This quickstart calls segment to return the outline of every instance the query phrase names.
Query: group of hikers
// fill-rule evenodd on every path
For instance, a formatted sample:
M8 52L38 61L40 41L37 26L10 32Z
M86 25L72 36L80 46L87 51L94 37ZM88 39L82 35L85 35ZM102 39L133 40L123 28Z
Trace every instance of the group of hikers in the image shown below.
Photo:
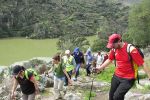
M96 70L96 74L104 70L108 65L114 61L115 63L115 70L114 74L112 78L110 91L109 94L109 100L124 100L124 97L126 93L130 90L134 83L137 78L137 73L138 67L143 66L143 67L145 72L148 74L149 79L150 77L149 69L145 66L142 65L144 65L144 59L141 55L138 48L125 42L123 42L121 36L115 33L110 36L108 41L107 48L111 48L109 54L105 53L106 54L102 54L100 50L96 55L92 53L91 48L88 48L86 52L85 53L81 52L79 48L75 48L73 52L69 51L71 50L66 50L63 55L63 53L58 53L53 56L53 60L52 69L47 73L51 73L51 71L53 71L54 77L54 94L55 100L63 98L62 97L62 92L66 92L67 91L63 88L69 85L72 85L73 81L78 81L79 71L80 73L80 68L85 65L86 72L86 76L90 76L92 71L92 69ZM14 82L11 94L11 98L14 99L15 97L15 91L19 83L21 90L23 94L23 100L34 100L36 94L39 94L38 83L35 76L33 72L29 71L22 66L16 65L13 69ZM133 66L137 66L136 68ZM129 47L129 52L128 50Z

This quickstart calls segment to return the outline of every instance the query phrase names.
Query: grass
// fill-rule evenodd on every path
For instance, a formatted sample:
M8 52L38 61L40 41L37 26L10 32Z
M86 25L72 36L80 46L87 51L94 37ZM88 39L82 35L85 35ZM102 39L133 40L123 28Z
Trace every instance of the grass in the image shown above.
M26 60L30 59L34 57L39 57L43 56L45 57L49 57L53 55L57 52L57 49L56 45L57 39L51 39L39 40L35 40L20 38L16 39L4 39L0 40L0 65L9 65L17 61Z
M111 82L111 79L114 73L114 70L115 68L113 64L111 64L111 65L99 74L97 76L96 80L100 80L108 82Z
M90 91L85 91L84 94L84 100L89 100L90 95ZM91 100L95 100L93 99L92 98L93 98L97 95L96 94L95 92L91 92L91 96Z
M19 61L26 60L30 59L34 57L49 57L53 56L57 51L58 53L56 42L57 44L58 39L48 39L40 40L36 40L21 38L13 38L9 39L1 39L0 42L0 65L8 66L9 65L15 62ZM85 37L89 40L90 44L91 45L92 45L94 40L96 39L96 35L87 37Z
M115 67L113 63L110 65L108 66L110 67L108 67L103 71L101 73L97 74L92 74L91 75L92 78L95 77L95 75L96 75L96 82L97 81L102 81L109 82L110 83L113 75L114 73L114 71ZM82 77L82 81L84 81L86 77L86 71L83 67L81 70L80 68L80 76ZM143 77L144 77L144 76L143 75Z

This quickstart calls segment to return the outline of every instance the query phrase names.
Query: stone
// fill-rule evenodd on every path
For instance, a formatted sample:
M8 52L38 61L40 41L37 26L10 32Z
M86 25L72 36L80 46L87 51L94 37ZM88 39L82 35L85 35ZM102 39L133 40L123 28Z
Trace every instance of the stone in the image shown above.
M150 100L150 94L144 94L143 96L139 97L139 100Z
M39 82L46 88L51 87L53 87L54 82L53 79L52 79L47 76L43 74L42 76L41 74L41 79L43 79Z
M81 100L81 98L77 95L73 93L67 93L64 97L65 100Z

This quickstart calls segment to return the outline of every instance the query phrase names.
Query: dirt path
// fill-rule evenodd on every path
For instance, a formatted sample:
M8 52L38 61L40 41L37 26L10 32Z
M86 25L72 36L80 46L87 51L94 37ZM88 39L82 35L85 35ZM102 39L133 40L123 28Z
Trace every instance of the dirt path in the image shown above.
M98 92L100 93L96 93L96 98L95 96L94 100L108 100L108 92Z

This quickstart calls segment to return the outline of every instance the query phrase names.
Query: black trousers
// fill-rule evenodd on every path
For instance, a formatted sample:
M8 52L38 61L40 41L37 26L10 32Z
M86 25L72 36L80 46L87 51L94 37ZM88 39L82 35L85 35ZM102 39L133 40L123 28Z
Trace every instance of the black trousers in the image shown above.
M87 76L91 74L90 68L91 66L91 64L87 64L86 67Z
M111 86L111 88L109 94L109 100L124 100L124 98L125 94L129 91L134 84L135 80L136 79L130 79L120 78L115 75L112 77Z
M64 86L68 86L68 79L66 75L65 76L65 82ZM72 70L68 72L67 72L71 80L72 73Z

